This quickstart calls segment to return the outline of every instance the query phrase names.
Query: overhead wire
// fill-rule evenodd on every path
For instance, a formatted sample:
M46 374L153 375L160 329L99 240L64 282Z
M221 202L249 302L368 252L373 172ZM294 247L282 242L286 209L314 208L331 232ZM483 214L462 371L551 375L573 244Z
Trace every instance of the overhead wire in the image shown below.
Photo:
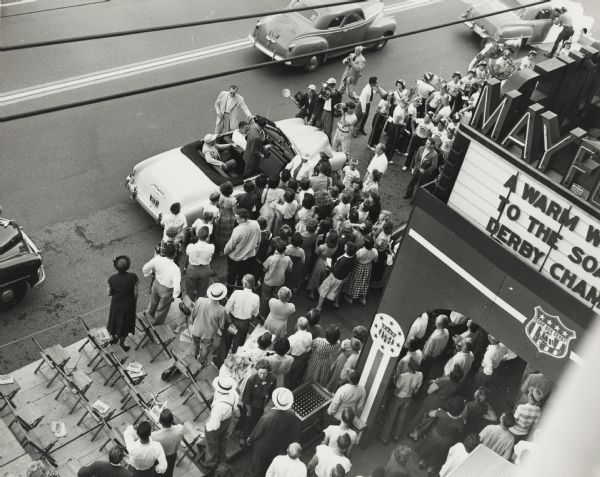
M4 46L0 44L0 52L10 51L48 46L102 39L163 31L207 25L212 24L230 22L285 13L306 11L349 4L350 3L361 3L368 0L343 0L340 1L309 6L297 7L289 9L283 9L232 16L215 18L174 24L104 33L84 35L73 37Z
M96 98L71 102L61 105L54 106L0 116L0 123L31 117L104 102L186 85L249 71L298 60L307 59L315 55L315 53L309 53L279 60L270 60L265 62L253 64L219 72L210 73L195 77L123 92L106 95ZM413 30L380 38L381 39L357 42L320 51L319 55L342 52L357 46L369 46L383 39L387 41L436 30L463 23L464 19L454 21ZM469 18L469 21L473 21L549 2L551 0L539 0L535 2L505 9Z

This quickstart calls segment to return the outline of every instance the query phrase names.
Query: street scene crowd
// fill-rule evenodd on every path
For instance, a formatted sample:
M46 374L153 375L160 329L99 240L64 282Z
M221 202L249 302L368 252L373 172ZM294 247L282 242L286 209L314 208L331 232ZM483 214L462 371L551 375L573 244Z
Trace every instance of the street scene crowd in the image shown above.
M215 392L206 429L206 454L203 466L219 476L234 475L224 456L225 441L233 432L252 455L251 475L341 477L351 472L351 454L361 430L357 427L366 396L356 365L368 336L369 318L344 338L336 326L321 327L321 313L329 307L364 306L372 291L383 287L394 258L394 219L382 202L379 188L389 167L395 164L412 177L403 197L411 200L417 187L435 179L449 152L459 123L468 122L484 82L495 73L496 63L483 60L465 74L453 72L447 81L427 72L411 86L401 79L388 91L372 75L358 93L357 86L367 67L361 46L343 61L345 68L340 81L330 77L319 89L314 84L292 96L299 110L296 116L326 132L334 150L347 154L342 170L334 170L324 150L315 169L306 166L307 158L297 156L276 176L259 175L245 182L238 195L228 180L211 194L196 222L188 224L179 203L171 204L170 213L158 217L165 234L153 257L142 268L143 276L151 276L150 301L143 314L155 325L164 324L174 299L181 296L180 309L189 315L190 353L204 367L211 362L221 370L213 383ZM480 443L517 464L531 447L534 428L554 384L534 369L525 369L517 402L499 416L490 404L495 375L503 363L516 357L508 348L460 313L450 310L431 310L416 319L408 334L381 409L379 440L400 442L387 461L373 469L372 476L399 477L410 475L407 463L415 451L429 475L447 476ZM126 440L133 475L172 474L181 432L168 408L160 416L162 430L152 433L147 421L128 429ZM247 123L252 116L236 85L216 100L217 134L233 130L233 142L244 150L245 169L252 173L252 156L261 153L261 130L266 124L262 118ZM311 381L334 393L323 423L323 439L312 458L301 460L300 423L292 411L294 388ZM108 279L108 293L112 298L108 330L127 352L126 337L135 330L138 276L130 272L128 256L114 258L117 273ZM237 166L216 134L206 134L203 151L208 162L224 169ZM359 171L357 138L365 135L374 154L363 174ZM226 256L227 271L222 284L215 278L212 263ZM297 295L305 293L315 306L304 311L295 307ZM253 335L257 345L251 354L244 350L244 345ZM530 69L536 58L532 52L519 64ZM116 466L123 455L115 451L109 459ZM102 475L83 467L80 476ZM506 49L499 61L511 55Z

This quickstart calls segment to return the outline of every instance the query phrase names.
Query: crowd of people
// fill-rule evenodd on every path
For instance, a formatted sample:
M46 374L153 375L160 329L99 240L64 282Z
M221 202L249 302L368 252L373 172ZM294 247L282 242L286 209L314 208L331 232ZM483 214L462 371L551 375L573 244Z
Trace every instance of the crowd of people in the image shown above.
M344 340L338 327L318 325L325 305L337 309L344 303L365 305L372 290L383 287L394 256L392 212L383 209L379 186L396 156L401 157L401 170L413 174L403 197L411 199L416 188L435 178L448 155L459 123L468 120L489 73L485 63L465 75L455 72L447 82L427 72L410 87L400 78L392 91L385 91L372 76L358 95L355 88L367 64L361 47L346 59L340 91L331 77L318 92L314 85L294 97L304 122L323 128L335 150L345 152L347 160L342 170L333 170L328 154L321 152L316 169L308 168L304 157L296 156L278 175L259 175L243 183L243 190L235 195L233 184L225 180L203 205L199 218L189 225L178 202L171 205L170 212L158 218L165 232L153 258L141 268L144 275L152 278L149 304L143 313L155 325L164 324L173 301L181 295L180 309L189 316L190 352L203 367L212 361L219 369L209 418L206 424L206 451L203 465L217 475L231 475L225 460L225 440L235 431L241 447L252 448L252 476L315 475L319 477L343 477L351 469L350 452L356 443L355 418L360 415L366 396L356 365L369 331L360 325ZM422 467L443 476L481 442L508 459L518 454L516 443L527 436L540 417L539 408L552 386L540 385L545 378L534 372L524 382L522 403L498 420L489 403L489 386L499 365L513 354L504 346L462 315L450 311L423 313L410 330L381 412L386 416L379 438L385 443L409 436L416 441ZM301 461L300 426L292 411L294 389L306 382L314 382L334 393L325 418L324 440L306 467ZM126 352L125 338L135 331L138 278L125 255L113 259L117 273L108 280L107 289L112 298L107 329ZM170 415L161 418L162 429L171 429L167 445L141 425L129 430L128 449L130 456L141 443L161 441L163 454L143 448L141 463L132 463L136 475L162 471L171 476L177 447L170 441L182 438ZM234 85L217 99L217 132L235 128L240 146L251 128L240 116L251 114ZM399 476L409 475L406 465L414 449L399 444L385 467L375 469L372 475ZM356 137L368 135L367 147L375 152L364 173L359 171ZM223 284L214 278L213 263L220 256L226 257L227 269ZM294 300L301 293L314 303L305 313L300 313ZM256 325L264 328L251 352L244 347ZM216 158L224 162L213 135L206 135L205 148L216 148ZM365 130L375 95L379 97L368 134ZM409 408L419 407L411 423ZM465 403L465 393L474 397Z

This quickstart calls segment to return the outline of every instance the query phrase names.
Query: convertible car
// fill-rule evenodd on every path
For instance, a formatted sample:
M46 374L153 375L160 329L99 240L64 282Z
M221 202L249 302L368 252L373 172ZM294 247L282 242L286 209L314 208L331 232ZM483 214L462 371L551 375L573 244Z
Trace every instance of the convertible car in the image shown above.
M126 180L126 186L132 199L136 200L155 220L160 213L168 213L171 203L180 202L188 223L192 223L200 214L201 208L212 192L218 191L219 185L226 181L231 181L234 186L234 195L241 192L245 181L254 179L256 175L245 177L239 169L227 172L206 162L202 151L204 142L200 140L147 159L135 165ZM329 156L333 170L340 171L346 160L346 154L332 150L327 135L322 131L312 126L305 125L302 119L294 118L275 122L268 120L265 129L265 148L270 153L259 165L260 172L268 176L277 175L298 154L307 158L309 163L314 167L319 163L321 151ZM231 142L231 132L218 136L217 142ZM240 163L244 151L236 147L233 151Z
M489 40L499 41L518 48L530 44L544 42L553 24L554 16L554 9L558 7L558 4L547 3L524 7L514 11L479 19L475 21L469 21L470 18L500 10L527 5L527 0L489 0L470 6L462 17L466 20L464 24L482 39L482 47Z
M322 0L293 0L287 8L314 7L313 9L265 17L259 20L249 38L254 46L274 60L282 60L300 55L313 54L306 58L285 62L289 65L303 66L306 71L316 71L329 57L344 55L353 49L344 49L334 53L322 53L328 49L370 40L376 40L366 46L374 50L381 50L387 43L386 37L394 34L396 27L395 18L384 16L384 6L382 1L368 1L323 8L319 8Z

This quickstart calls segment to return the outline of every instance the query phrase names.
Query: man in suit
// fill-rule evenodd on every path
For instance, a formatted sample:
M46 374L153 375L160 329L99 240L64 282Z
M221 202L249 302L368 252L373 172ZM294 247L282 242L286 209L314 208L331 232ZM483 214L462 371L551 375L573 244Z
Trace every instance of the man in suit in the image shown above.
M304 119L305 123L309 121L313 112L318 95L316 91L316 86L313 84L309 84L306 93L298 93L294 99L300 111L295 115L296 118L300 118Z
M244 98L238 94L238 87L235 85L231 85L228 91L224 91L220 92L215 102L215 109L217 116L216 123L215 134L219 134L237 129L241 119L239 115L243 112L248 120L253 116L246 104Z
M245 165L244 176L247 177L258 172L260 161L266 156L263 142L264 140L264 134L263 129L267 124L265 118L257 118L251 126L247 136L247 144L244 152L243 159Z
M81 467L78 472L78 477L132 477L133 473L121 466L121 463L124 453L123 449L115 445L109 452L109 462L100 461L96 461L89 465Z
M405 194L403 198L408 199L412 198L415 186L419 187L434 178L438 167L438 154L434 148L435 144L433 138L429 137L426 141L424 146L421 146L414 155L413 166L413 173L412 178L407 187Z

